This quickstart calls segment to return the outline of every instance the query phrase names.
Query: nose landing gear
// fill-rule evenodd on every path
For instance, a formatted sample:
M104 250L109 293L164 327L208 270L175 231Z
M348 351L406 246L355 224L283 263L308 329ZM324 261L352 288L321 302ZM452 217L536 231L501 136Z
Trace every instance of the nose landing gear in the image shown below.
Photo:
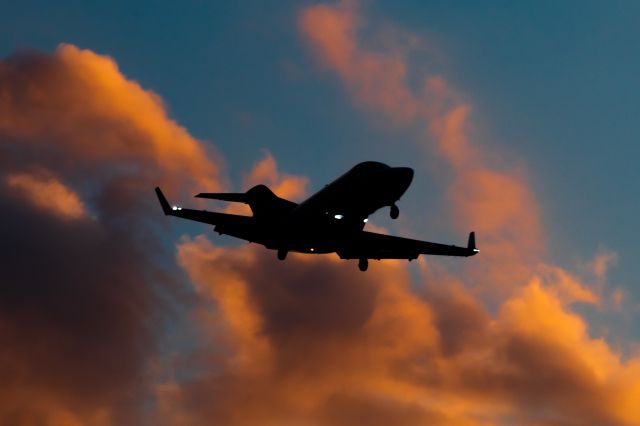
M393 219L397 219L399 215L399 209L396 204L392 204L390 210L390 217Z
M277 254L277 258L282 261L286 259L288 252L286 249L278 249Z
M359 269L359 270L364 272L365 271L368 269L368 259L364 258L359 259L358 265Z

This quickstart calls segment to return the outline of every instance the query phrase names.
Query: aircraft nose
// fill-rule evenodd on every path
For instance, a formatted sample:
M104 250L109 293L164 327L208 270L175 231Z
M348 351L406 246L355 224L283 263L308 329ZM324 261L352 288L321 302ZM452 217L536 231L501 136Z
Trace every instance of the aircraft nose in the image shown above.
M414 170L408 167L398 167L394 168L395 178L399 185L403 190L403 192L408 188L411 183L414 176Z

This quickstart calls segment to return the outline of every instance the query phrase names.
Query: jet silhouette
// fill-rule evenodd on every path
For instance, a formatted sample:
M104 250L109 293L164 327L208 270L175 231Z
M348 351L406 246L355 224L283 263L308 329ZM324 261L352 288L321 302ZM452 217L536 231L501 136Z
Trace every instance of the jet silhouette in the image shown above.
M249 204L253 215L248 216L182 208L178 206L171 207L158 186L155 190L165 214L214 225L214 231L256 243L277 251L277 259L284 260L289 252L320 254L336 252L341 259L358 259L360 271L367 271L369 259L416 259L420 254L469 257L477 254L474 231L469 234L467 248L363 231L369 216L382 207L390 207L390 217L396 219L400 213L396 203L408 188L412 181L414 173L409 167L391 167L380 162L368 161L359 164L300 204L278 197L265 185L254 186L245 193L199 193L196 197Z

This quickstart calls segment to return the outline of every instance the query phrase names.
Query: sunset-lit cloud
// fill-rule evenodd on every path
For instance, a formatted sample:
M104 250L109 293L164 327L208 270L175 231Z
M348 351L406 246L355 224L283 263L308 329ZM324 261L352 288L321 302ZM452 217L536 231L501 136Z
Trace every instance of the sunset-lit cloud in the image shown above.
M194 187L221 188L220 162L214 152L169 118L159 97L124 76L111 58L69 45L62 45L52 54L33 52L18 53L0 61L0 187L2 274L0 299L0 423L15 425L123 425L144 424L143 406L152 394L148 369L157 352L167 318L184 297L182 287L177 286L171 258L152 229L163 219L152 189L159 184L172 193L192 193Z
M303 176L290 175L279 170L275 159L270 152L264 150L264 158L255 163L251 169L244 177L241 191L245 192L256 185L265 185L271 189L278 197L293 201L299 201L304 197L308 183L308 179ZM234 214L238 214L248 216L252 214L248 205L241 203L229 203L223 212Z
M149 179L149 174L164 175L163 186L178 189L187 181L203 188L220 189L220 162L211 149L190 136L188 132L169 117L161 100L155 93L144 89L136 82L124 77L112 58L66 44L61 44L53 57L38 53L18 53L4 60L0 69L0 133L3 137L3 145L19 143L24 149L19 161L25 164L48 162L52 172L77 181L86 173L96 176L100 168L110 167L109 178L136 176ZM1 161L4 170L11 170L18 165L5 156ZM63 155L70 156L65 161Z
M363 23L359 13L359 5L354 1L343 1L339 6L317 5L305 8L300 15L299 27L324 65L336 71L353 92L357 101L363 104L383 109L391 118L403 122L416 118L421 106L407 87L405 83L407 76L407 67L399 51L390 55L361 49L356 38L356 32Z
M280 172L277 166L276 161L270 152L265 152L264 158L255 164L251 171L244 179L244 185L247 189L259 184L265 184L279 197L291 200L300 200L305 194L308 183L308 179L303 176L296 176Z
M639 419L631 404L637 402L636 383L640 378L636 360L623 361L602 339L590 337L587 321L570 308L576 302L596 303L598 299L562 271L540 271L503 303L495 317L461 285L428 286L423 294L415 294L403 262L376 263L375 274L362 274L335 257L295 257L284 263L274 261L274 254L260 247L218 248L203 237L185 241L179 246L178 261L188 272L203 303L197 316L208 333L196 368L203 373L192 380L166 383L157 389L162 406L171 406L171 414L196 426L216 417L221 424L274 423L294 421L306 424L372 424L401 421L405 424L572 424L635 424ZM220 358L220 343L228 349L230 355Z
M50 177L46 178L42 178L23 173L10 175L6 177L6 184L17 191L19 195L26 198L36 206L66 218L74 219L83 218L86 214L86 207L76 193L54 178Z

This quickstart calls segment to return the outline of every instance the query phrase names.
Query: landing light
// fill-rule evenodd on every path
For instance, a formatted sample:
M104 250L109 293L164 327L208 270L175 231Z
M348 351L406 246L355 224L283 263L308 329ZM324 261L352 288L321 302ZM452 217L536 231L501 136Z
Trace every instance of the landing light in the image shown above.
M172 210L176 211L177 210L182 210L182 208L176 205L175 204L172 208Z
M314 252L315 249L314 248L310 248L310 251L313 252Z
M339 220L343 218L344 216L340 214L336 214L335 216L334 214L334 218Z
M368 221L368 218L366 218L362 221L365 223L369 222Z

